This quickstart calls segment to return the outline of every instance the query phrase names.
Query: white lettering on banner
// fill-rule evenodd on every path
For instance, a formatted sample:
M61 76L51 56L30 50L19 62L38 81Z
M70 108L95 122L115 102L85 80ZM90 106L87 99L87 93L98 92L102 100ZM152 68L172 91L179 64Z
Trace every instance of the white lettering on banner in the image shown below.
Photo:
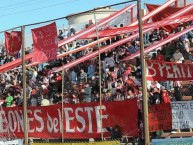
M93 133L92 126L92 122L91 111L93 111L93 108L89 107L85 107L85 111L86 111L88 115L89 125L89 129L88 133Z
M70 121L73 121L74 119L74 117L70 117L69 114L69 112L73 113L73 109L71 108L64 108L65 115L66 123L66 132L75 132L75 128L72 128L71 130L70 125Z
M4 116L5 112L4 111L0 111L0 133L5 132L7 132L7 128L5 128L4 123L6 122L6 118Z
M36 61L42 61L46 59L47 58L55 58L55 55L58 53L54 50L57 50L54 48L50 50L45 50L41 49L44 51L40 51L34 54L35 55L37 56L38 60Z
M47 39L42 41L44 47L48 46L53 44L53 39Z
M150 76L148 73L148 71L147 71L146 75L147 73L147 77L149 75L149 76L153 77L156 76L156 70L153 68L154 62L150 63L147 63L147 70L151 70L153 71L153 74L152 72Z
M56 133L60 131L59 130L57 127L59 126L59 122L58 118L53 118L53 120L47 112L47 119L48 117L47 124L47 128L50 133L52 132Z
M175 76L175 78L182 77L180 71L180 70L176 65L172 65L174 74Z
M166 65L162 65L162 67L160 63L158 63L159 68L161 77L163 77L163 69L165 66Z
M187 65L186 64L188 71L188 77L191 78L192 76L190 72L190 67Z
M16 129L17 124L16 119L16 117L13 111L9 111L8 113L9 127L11 132L14 132Z
M38 113L41 113L41 110L36 109L34 112L34 118L36 118L36 120L40 123L40 127L36 126L36 131L38 132L42 132L44 128L44 124L43 120L39 115L38 117Z
M57 27L53 26L49 25L51 26L43 27L43 29L45 36L43 37L49 37L53 35L54 33L55 35L56 28Z
M55 59L57 55L58 44L56 28L56 24L54 23L51 24L43 27L42 27L35 29L32 30L33 35L34 47L34 53L33 62L43 62Z
M33 114L33 112L31 110L27 110L27 113L32 115L32 119L31 116L30 118L28 114L28 123L29 125L31 121L32 123L34 119ZM32 130L30 125L28 129L29 131L27 132L34 132L34 127Z
M94 106L92 107L78 107L74 109L70 107L64 108L64 118L65 116L63 123L64 124L65 132L85 132L85 130L89 133L93 133L93 129L96 128L97 132L101 132L101 125L100 110L100 106ZM29 110L27 111L28 115L29 133L48 131L50 133L62 133L62 123L61 110L57 109L55 116L56 117L51 117L52 115L47 112L46 116L44 113L44 116L48 119L44 120L43 115L41 110L37 109L34 110ZM7 132L9 126L10 131L15 132L22 132L24 131L23 124L23 112L20 110L10 110L7 112L7 116L6 118L4 117L5 113L4 111L0 111L0 132ZM101 116L103 120L104 121L108 119L108 115L104 113L106 112L106 106L101 106L102 112L101 110L102 114ZM104 128L102 128L103 133L108 131ZM9 123L9 125L5 126L4 123ZM96 123L93 122L94 119ZM85 127L88 126L88 128ZM36 122L35 124L33 123Z
M59 118L60 131L61 133L63 130L63 129L62 126L63 128L62 123L62 114L60 110L61 109L57 109Z
M170 63L164 62L152 61L148 61L147 64L147 79L151 78L155 78L154 77L160 80L167 79L179 79L193 79L193 69L190 68L193 67L193 65L187 64Z
M24 130L23 126L24 128L23 123L23 116L21 111L19 112L15 110L15 112L18 124L17 123L18 131L18 132L22 132ZM20 129L21 126L21 131Z
M175 76L171 73L170 72L171 67L170 66L166 66L167 76L169 78L173 78Z
M98 133L101 132L102 129L102 132L106 132L108 131L104 128L100 128L102 127L101 124L101 120L107 119L108 117L108 115L101 115L101 119L100 116L100 106L96 106L95 109L96 116L97 122L97 131ZM106 107L105 106L101 106L101 110L106 110Z
M172 129L184 129L193 128L193 101L176 101L171 103L172 107Z
M77 117L77 121L81 123L82 124L82 128L77 127L77 129L79 132L83 132L85 130L86 124L86 123L83 117L78 114L78 112L83 112L83 108L78 107L75 112L75 113ZM90 125L89 126L89 131L90 129ZM88 123L90 124L90 122ZM89 116L88 115L88 117L89 117ZM92 123L92 122L91 121L91 123Z
M180 65L182 72L182 76L185 77L184 69L182 65Z

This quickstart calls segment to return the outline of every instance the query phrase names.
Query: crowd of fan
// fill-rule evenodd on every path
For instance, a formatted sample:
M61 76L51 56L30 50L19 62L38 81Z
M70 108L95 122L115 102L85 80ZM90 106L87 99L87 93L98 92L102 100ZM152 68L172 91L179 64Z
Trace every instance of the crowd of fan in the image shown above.
M99 73L99 62L98 58L94 58L86 62L81 63L74 67L64 71L64 98L63 96L64 103L77 103L99 101L100 99L100 88L101 90L101 95L102 101L118 101L137 98L139 107L141 110L142 95L140 58L136 58L127 62L121 61L124 58L139 51L140 44L138 38L102 54L101 55L101 75ZM62 99L62 72L52 72L52 69L59 67L98 49L95 45L94 47L75 53L60 59L34 66L28 67L26 71L27 81L26 92L29 106L36 106L56 104L61 103ZM193 32L191 31L181 36L177 39L165 45L154 53L152 53L150 60L171 61L181 63L188 60L192 62L193 58L189 50L193 37ZM11 107L22 105L23 100L22 83L22 73L21 69L16 69L4 73L0 75L0 98L1 102L4 106ZM149 104L152 105L160 103L167 103L174 100L181 100L182 93L181 86L179 81L173 82L168 81L164 82L150 81L152 82L148 82L148 86ZM156 29L153 32L144 34L144 39L147 46L157 42L191 25L191 22L183 25L179 25L176 29L169 33L162 28ZM58 54L61 54L87 44L94 40L83 40L81 41L75 41L69 45L65 45L59 48ZM108 45L127 37L133 34L121 34L105 42L101 43L101 47ZM5 55L3 47L1 47L0 60L2 65L14 60L16 58ZM71 35L75 34L75 30L71 29L70 34L65 30L59 30L58 38L61 40ZM101 76L101 87L100 87L99 82ZM187 92L187 94L192 95L191 91ZM190 83L190 88L193 87Z

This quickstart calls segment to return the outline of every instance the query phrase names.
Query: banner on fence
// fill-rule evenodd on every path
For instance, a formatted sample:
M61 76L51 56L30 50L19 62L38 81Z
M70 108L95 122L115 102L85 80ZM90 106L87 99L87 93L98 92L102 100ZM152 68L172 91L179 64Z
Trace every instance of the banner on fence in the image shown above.
M0 145L23 145L23 140L21 139L16 139L18 140L6 141L0 141Z
M193 69L191 69L193 66L193 64L177 63L170 62L158 61L152 60L148 60L147 63L147 80L153 81L151 80L162 81L168 80L175 81L180 81L189 80L193 80Z
M21 31L12 31L11 33L7 32L4 32L5 38L5 47L7 54L13 56L17 56L17 55L19 52L21 48L22 40L22 35Z
M34 47L33 48L33 56L32 60L33 62L37 62L41 63L53 60L57 58L58 42L57 36L57 32L56 23L54 22L50 24L45 26L34 29L32 29L33 43Z
M169 104L157 104L159 105L154 105L149 107L149 128L150 132L153 132L159 130L168 130L172 128L172 120L171 105Z
M29 137L42 138L62 138L62 129L64 129L64 138L101 138L101 130L104 134L104 136L110 136L110 133L106 129L106 127L114 127L115 125L119 125L123 135L132 136L138 136L138 127L137 123L138 123L137 101L138 100L134 99L126 101L106 102L105 101L101 107L102 111L102 115L100 117L100 106L98 102L87 103L75 104L65 104L63 112L64 112L64 120L62 125L61 105L59 103L58 105L35 107L28 107L28 115L29 133ZM16 107L6 107L0 111L0 124L1 132L7 132L8 128L12 132L14 132L17 137L22 138L23 136L23 113L22 108ZM7 129L3 124L7 121L9 124ZM102 123L103 125L101 129L101 122L100 118L102 118ZM6 118L3 117L4 114Z
M182 129L193 128L193 101L176 101L171 103L172 107L172 128L175 129Z
M82 143L84 142L78 143L73 143L75 142L71 143L34 143L31 145L120 145L120 142L118 141L103 141L101 142L90 142Z
M151 106L149 106L149 126L150 132L153 132L159 130L181 129L186 129L193 128L193 101L175 101L168 104L159 104Z

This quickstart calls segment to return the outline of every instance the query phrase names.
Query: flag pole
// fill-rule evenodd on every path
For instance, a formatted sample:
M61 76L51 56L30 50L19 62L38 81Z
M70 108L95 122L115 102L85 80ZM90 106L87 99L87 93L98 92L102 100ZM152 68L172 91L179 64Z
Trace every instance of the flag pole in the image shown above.
M27 103L26 88L26 69L25 54L25 26L21 26L22 36L22 77L23 81L22 79L23 89L23 112L24 122L23 120L24 126L24 145L28 145L28 124L27 109Z
M100 50L99 37L97 24L96 20L97 22L96 18L95 9L93 10L95 25L95 27L97 39L98 50L98 54L99 68L99 90L100 104L100 120L101 134L101 139L104 140L103 129L103 123L102 120L103 122L102 117L102 90L101 86L102 82L101 77L101 59Z
M62 116L62 144L64 141L64 69L62 69L62 112L61 110Z
M142 80L142 88L143 104L143 109L144 125L145 141L145 145L150 145L149 128L148 111L148 106L147 89L146 72L146 63L144 51L144 41L143 37L142 20L142 16L141 11L142 13L141 4L141 0L137 0L137 4L138 18L139 33L140 45L140 54L141 60Z

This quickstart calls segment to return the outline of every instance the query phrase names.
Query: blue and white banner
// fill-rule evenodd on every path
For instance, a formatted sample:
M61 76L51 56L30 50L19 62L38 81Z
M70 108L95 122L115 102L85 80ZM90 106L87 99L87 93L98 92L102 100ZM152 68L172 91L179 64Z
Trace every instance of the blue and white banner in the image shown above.
M6 141L0 141L0 145L23 145L23 140L21 139L16 139L18 140Z
M152 145L193 145L193 138L173 138L169 139L153 139L152 141Z

